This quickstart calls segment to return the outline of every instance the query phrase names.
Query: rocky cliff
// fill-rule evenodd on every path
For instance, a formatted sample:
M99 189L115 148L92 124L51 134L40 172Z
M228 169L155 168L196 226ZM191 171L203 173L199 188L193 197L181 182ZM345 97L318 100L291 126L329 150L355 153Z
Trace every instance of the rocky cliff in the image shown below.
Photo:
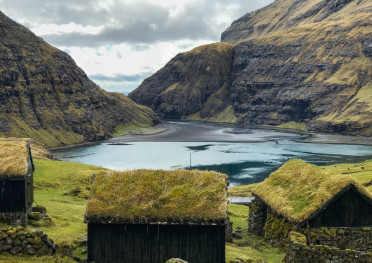
M367 0L278 0L263 9L247 14L233 23L222 35L222 43L218 43L179 55L158 72L146 80L129 96L137 102L147 105L167 117L214 120L236 122L243 126L267 125L318 131L372 136L372 2ZM182 91L184 95L195 89L200 90L195 83L208 83L210 79L219 81L214 82L214 90L196 104L185 97L184 101L165 100L162 92L171 87L176 95L179 91L178 86L171 86L183 80ZM214 69L208 77L193 64L204 65L210 61ZM228 55L207 52L218 46L228 47ZM170 115L163 109L172 108L178 113ZM179 111L188 102L190 111ZM172 78L169 73L170 65L174 65ZM149 104L145 101L156 101L156 104ZM155 81L166 78L167 82ZM188 58L182 62L181 57ZM190 56L196 50L197 54Z
M90 80L87 76L75 63L69 55L51 46L26 28L18 24L0 12L0 136L30 137L48 146L56 146L106 138L111 136L118 125L129 124L151 125L157 121L157 116L149 108L138 105L122 94L111 94L103 90Z

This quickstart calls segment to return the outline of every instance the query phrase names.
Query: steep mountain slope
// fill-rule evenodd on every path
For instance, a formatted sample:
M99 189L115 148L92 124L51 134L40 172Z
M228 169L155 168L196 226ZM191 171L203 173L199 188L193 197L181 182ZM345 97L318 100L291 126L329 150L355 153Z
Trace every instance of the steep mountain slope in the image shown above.
M230 74L224 80L228 88L222 100L226 102L225 110L220 112L221 120L230 121L237 117L237 123L244 126L265 125L288 127L299 127L317 131L345 133L372 136L372 2L367 0L278 0L272 4L258 11L246 15L233 23L222 35L222 40L229 42L233 57L224 60L224 64L231 62ZM145 82L147 90L161 89L165 90L179 80L171 80L167 83L155 83L153 79L168 78L161 69L158 73L148 79L133 93L137 93L144 88ZM182 118L198 118L211 119L210 115L194 114L181 114ZM161 100L157 103L173 106L172 102L164 101L156 92L147 96L150 101L152 97ZM190 71L181 64L178 68L183 76L190 76ZM206 80L203 74L196 72L192 78L202 82ZM158 112L163 112L161 108L148 105ZM216 71L214 77L222 77ZM206 61L210 59L205 52ZM136 101L141 102L129 94ZM225 45L223 43L212 45ZM229 108L229 114L225 113ZM203 57L202 53L197 56Z
M203 117L210 117L214 116L228 105L228 95L230 91L230 80L234 46L226 43L217 43L209 45L202 46L185 53L179 54L174 58L163 68L154 75L143 82L139 88L130 93L129 97L138 103L149 106L157 111L164 118L178 119L196 113Z
M136 124L151 125L158 120L154 113L146 107L138 105L123 95L107 93L90 80L84 72L78 67L69 55L51 46L24 27L18 24L0 12L0 136L30 137L48 146L56 146L100 139L111 136L118 124Z

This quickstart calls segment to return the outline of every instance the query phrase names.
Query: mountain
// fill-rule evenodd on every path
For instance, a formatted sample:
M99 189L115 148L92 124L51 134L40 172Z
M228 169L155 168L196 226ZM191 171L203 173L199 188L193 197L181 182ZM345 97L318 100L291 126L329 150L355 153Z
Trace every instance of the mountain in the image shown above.
M162 69L145 81L128 96L138 103L147 105L166 118L193 119L234 122L241 126L257 126L268 125L278 127L297 128L321 132L330 132L372 136L372 2L368 0L278 0L266 7L245 15L234 22L222 35L221 42L197 48L189 52L177 55ZM172 97L165 93L172 90Z
M33 138L47 146L57 146L101 139L111 137L118 125L152 125L158 121L157 117L153 111L146 107L138 105L122 94L109 93L103 90L90 80L69 55L53 47L35 35L31 31L12 20L0 12L0 136L27 137Z

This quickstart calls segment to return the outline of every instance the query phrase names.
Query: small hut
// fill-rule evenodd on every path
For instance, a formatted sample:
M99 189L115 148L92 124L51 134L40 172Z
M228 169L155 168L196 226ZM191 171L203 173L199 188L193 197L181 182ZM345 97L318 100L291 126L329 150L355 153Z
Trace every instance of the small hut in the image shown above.
M31 152L30 145L23 141L10 141L2 140L0 143L0 222L11 224L27 226L27 213L31 210L33 202L33 175L34 167Z
M300 160L291 160L285 164L270 176L253 191L255 198L250 210L249 221L249 228L252 233L263 235L265 223L269 212L285 218L290 223L297 227L311 228L330 227L345 228L368 227L372 227L372 196L370 192L351 177L347 175L342 175L332 174L318 167L304 162Z
M168 171L160 170L135 170L124 172L109 172L95 177L91 191L91 196L88 202L85 220L88 225L88 262L104 263L117 262L142 262L163 263L170 258L181 258L189 262L198 263L219 263L225 262L225 229L227 221L227 176L216 172L189 171L183 170Z

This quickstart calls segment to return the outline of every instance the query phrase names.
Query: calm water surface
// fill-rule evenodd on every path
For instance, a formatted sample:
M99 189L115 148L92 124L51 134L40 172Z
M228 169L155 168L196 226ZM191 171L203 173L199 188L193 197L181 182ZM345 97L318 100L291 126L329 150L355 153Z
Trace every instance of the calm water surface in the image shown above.
M107 141L96 145L60 150L54 152L55 157L62 160L96 165L117 170L136 169L140 168L165 169L190 168L190 160L192 169L213 170L225 173L229 176L230 186L239 185L262 181L285 162L296 157L317 165L327 165L348 162L360 162L365 160L372 159L372 147L359 145L325 144L302 143L301 139L308 136L303 134L287 133L265 130L235 129L213 125L176 123L168 123L171 128L169 132L162 135L146 136L126 136ZM197 133L193 136L195 129ZM203 132L205 136L200 136Z

